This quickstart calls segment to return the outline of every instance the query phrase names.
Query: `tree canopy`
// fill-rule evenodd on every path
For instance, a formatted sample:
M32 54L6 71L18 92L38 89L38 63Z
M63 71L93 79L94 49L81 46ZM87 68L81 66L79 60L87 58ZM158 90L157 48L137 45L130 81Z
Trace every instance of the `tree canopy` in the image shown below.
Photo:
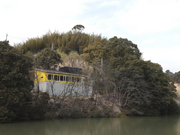
M33 52L34 53L40 52L42 49L46 48L50 48L52 44L54 44L54 48L55 50L58 49L66 53L67 54L71 51L76 51L80 54L84 53L83 52L83 49L93 42L100 42L103 40L108 40L100 35L90 34L84 33L81 31L76 32L74 33L71 31L69 31L65 33L60 33L56 31L54 32L49 31L49 32L42 36L43 37L31 38L27 40L27 41L23 43L15 44L15 47L22 52L26 53L29 51Z
M6 122L19 119L22 119L26 116L25 111L26 111L24 107L31 101L31 91L33 87L33 81L31 81L29 77L29 73L31 70L33 65L32 60L32 59L26 56L21 53L16 49L13 47L9 46L8 41L1 41L0 44L0 95L0 122Z
M71 29L73 30L77 30L81 31L84 30L85 27L83 25L79 24L80 25L76 25Z
M96 84L100 84L106 82L98 89L106 89L108 83L114 84L110 87L121 95L123 95L121 98L121 104L124 109L128 109L132 113L138 115L164 115L168 114L179 113L179 108L177 104L174 100L176 96L176 90L173 83L167 75L162 71L162 67L159 64L153 63L150 61L145 61L141 59L141 53L136 45L129 40L115 37L112 37L107 43L104 47L92 44L88 46L88 47L84 49L85 55L85 59L92 63L96 56L100 60L101 52L105 52L107 57L104 59L107 61L104 65L104 73L100 75L104 78L99 80L99 81L103 80L103 82L96 82ZM109 70L105 69L110 66Z
M173 73L169 70L166 70L166 73L174 82L179 83L180 83L180 71Z
M130 41L126 39L114 37L112 38L111 38L107 41L103 40L100 42L94 42L90 44L85 48L84 48L83 52L85 53L85 57L84 55L85 60L91 63L92 63L95 58L97 58L99 59L103 56L104 59L111 59L111 65L115 66L113 67L115 68L119 67L119 68L125 64L128 60L139 59L141 58L141 54L136 44L134 44Z
M45 69L50 69L50 65L51 67L52 65L62 63L61 56L55 51L49 48L46 48L44 49L37 55L35 63L36 63L38 67L41 66Z
M114 37L110 39L109 40L109 41L107 45L107 51L109 58L110 60L111 58L110 64L115 68L121 69L126 62L141 58L141 53L138 48L137 45L126 39Z
M100 61L101 57L105 57L105 45L104 45L100 42L93 42L93 43L88 45L88 47L84 48L83 52L85 53L84 59L86 60L84 61L88 61L91 65L92 64L96 57L97 58L98 58Z
M50 32L40 38L30 39L24 43L16 45L16 48L26 53L29 51L34 52L42 51L38 55L36 59L36 63L46 69L49 69L51 65L62 62L61 56L57 55L56 52L49 49L52 43L55 49L66 54L75 51L79 54L83 54L84 60L93 66L99 62L101 57L107 62L104 66L110 68L106 72L109 74L105 74L105 69L104 67L104 73L98 75L100 76L99 81L105 80L110 77L110 80L105 81L108 85L111 81L111 88L116 86L116 90L120 92L119 94L124 96L122 99L122 103L126 109L132 112L132 108L138 111L135 112L143 111L148 115L158 115L169 114L174 113L179 111L177 104L174 100L176 96L173 81L179 81L180 72L174 74L169 71L165 72L168 74L163 73L162 68L159 64L149 61L145 61L140 58L142 54L138 48L138 46L129 40L124 38L113 37L108 40L100 35L88 34L81 32L85 27L82 25L76 25L71 29L73 30L66 33L61 33L56 32L52 33ZM125 85L123 85L123 90L117 89L121 87L121 85L125 77ZM146 97L146 102L142 97ZM105 89L106 88L98 87L101 89ZM145 94L139 94L138 92L143 93ZM102 78L103 74L104 76L104 80ZM95 83L100 85L102 83ZM102 86L106 86L104 83ZM130 102L125 102L128 100Z
M176 96L176 90L174 84L175 83L172 83L169 77L162 71L162 67L159 64L153 63L149 61L137 60L136 60L126 63L125 68L132 69L133 69L134 73L139 75L143 76L144 80L148 85L147 89L149 90L152 95L151 102L151 104L147 106L142 106L142 108L140 108L146 112L146 114L153 115L164 115L177 113L179 112L179 108L177 104L174 100L174 99Z

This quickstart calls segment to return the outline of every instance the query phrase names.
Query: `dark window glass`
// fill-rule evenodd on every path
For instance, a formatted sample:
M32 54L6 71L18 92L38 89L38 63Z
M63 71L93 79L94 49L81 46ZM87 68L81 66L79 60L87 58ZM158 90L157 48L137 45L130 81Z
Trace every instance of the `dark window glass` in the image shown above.
M53 75L49 74L48 75L48 80L53 80Z
M76 77L72 77L72 82L76 82Z
M59 76L58 75L54 75L54 79L55 81L59 81Z
M65 77L64 76L60 76L60 81L65 81Z
M71 82L71 77L67 76L66 77L66 82Z
M80 83L81 83L81 78L77 78L77 82Z

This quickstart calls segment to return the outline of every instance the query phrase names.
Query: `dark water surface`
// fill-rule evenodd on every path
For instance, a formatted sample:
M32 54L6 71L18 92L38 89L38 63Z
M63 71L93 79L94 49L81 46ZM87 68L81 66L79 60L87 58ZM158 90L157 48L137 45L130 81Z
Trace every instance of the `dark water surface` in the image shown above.
M0 135L180 135L180 115L179 117L175 116L170 116L168 117L138 117L116 118L105 118L83 119L68 119L52 120L38 121L26 122L16 123L4 124L0 124Z

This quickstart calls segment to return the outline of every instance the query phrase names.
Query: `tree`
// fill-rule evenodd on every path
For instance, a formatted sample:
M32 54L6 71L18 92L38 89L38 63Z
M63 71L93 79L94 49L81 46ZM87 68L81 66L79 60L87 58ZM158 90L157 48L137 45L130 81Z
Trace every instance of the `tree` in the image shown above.
M7 41L2 42L1 40L0 45L0 95L0 122L9 122L9 121L25 119L27 118L26 108L31 100L31 91L33 87L33 81L30 80L29 76L29 72L32 68L33 64L32 59L24 55L16 49L13 47L9 46L8 41Z
M55 51L50 49L50 48L46 48L42 50L37 56L35 61L37 65L37 66L41 66L45 69L50 69L50 66L54 65L52 64L62 63L61 56Z
M93 42L100 42L104 44L107 39L103 37L100 35L91 34L91 35L86 33L82 33L82 31L84 28L84 26L77 26L71 31L69 31L65 33L60 33L56 31L52 33L51 31L47 32L46 34L41 37L31 38L29 39L25 42L16 44L15 47L16 48L20 51L24 53L26 53L29 51L33 52L31 53L36 53L40 51L45 48L50 48L51 45L54 44L54 49L56 50L58 49L66 53L67 54L71 51L76 51L80 54L84 53L83 52L83 49ZM104 42L101 42L102 41Z
M157 63L153 63L150 61L144 61L140 59L135 59L137 60L129 61L130 62L127 61L123 66L124 69L129 69L133 70L136 75L140 75L143 76L143 80L147 83L148 87L147 88L152 96L151 102L149 105L143 106L139 106L145 113L147 115L163 115L179 113L179 108L177 104L174 100L174 99L176 96L176 90L174 84L171 80L167 75L167 74L162 71L162 67L158 64Z
M93 83L93 90L95 94L100 94L105 97L113 103L112 106L112 109L115 104L120 106L119 107L122 111L127 110L130 112L135 112L142 115L144 112L138 108L136 107L139 106L146 105L150 105L152 99L152 95L149 91L147 81L146 83L143 77L143 76L134 73L134 71L130 69L127 69L123 71L119 71L115 69L109 64L110 62L106 60L104 63L103 71L101 74L99 73L100 69L100 65L97 63L93 65L95 69L95 71L92 75Z
M119 70L121 69L126 62L130 62L134 60L142 58L141 57L141 53L137 46L137 45L126 39L114 37L112 38L110 38L106 48L107 52L108 58L111 59L110 63L113 67L118 69Z
M76 25L71 29L73 30L82 32L83 29L84 31L85 27L83 25L79 24L77 25Z
M179 72L175 72L174 74L168 70L166 70L166 73L174 82L179 83L180 83L180 70Z
M88 61L91 65L95 60L95 58L98 58L100 62L101 57L104 57L105 59L105 45L101 44L103 43L98 42L94 42L90 44L89 43L88 47L84 48L83 52L85 53L84 57L85 61Z
M122 108L127 109L131 114L142 115L159 115L172 114L179 113L179 108L177 104L174 100L176 96L175 90L175 86L167 75L163 73L162 68L159 64L153 63L149 61L145 61L141 59L141 53L136 45L129 40L115 37L112 37L107 43L103 50L105 50L107 56L106 60L108 61L103 68L103 74L99 74L100 69L96 72L95 77L100 76L97 80L96 78L94 89L98 90L98 92L107 94L107 88L111 89L111 94L113 94L113 103L117 96ZM97 45L91 46L93 49L84 49L86 52L87 60L91 62L96 58L89 56L94 56L99 57L101 49L95 49L93 48L97 48Z
M98 58L100 61L100 59L103 55L103 58L107 59L111 59L110 63L114 68L118 68L122 67L123 64L129 60L139 59L141 58L141 54L136 44L134 44L130 41L126 39L114 37L112 38L110 38L108 42L106 41L101 41L105 43L98 42L94 42L88 45L88 47L84 48L83 52L85 53L85 57L84 55L85 60L91 63L93 62L95 58Z
M105 62L104 61L104 65L102 74L99 73L100 69L100 66L94 65L96 70L92 75L93 83L93 87L94 93L103 95L104 96L108 95L108 99L114 103L111 105L119 104L120 109L125 112L129 115L160 115L179 114L179 107L174 99L176 96L176 91L175 87L173 83L170 79L162 70L161 65L153 63L149 61L145 61L136 59L137 60L132 61L127 64L123 68L119 70L111 66L109 61Z

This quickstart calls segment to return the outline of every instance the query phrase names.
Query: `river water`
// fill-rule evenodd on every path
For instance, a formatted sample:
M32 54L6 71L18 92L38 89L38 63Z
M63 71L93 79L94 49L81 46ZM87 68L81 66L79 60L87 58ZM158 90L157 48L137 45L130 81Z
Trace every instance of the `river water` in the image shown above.
M0 124L0 135L180 135L180 116L171 116L167 117L138 117L116 118L103 118L81 119L66 119L38 121L25 122L15 123L4 124Z

